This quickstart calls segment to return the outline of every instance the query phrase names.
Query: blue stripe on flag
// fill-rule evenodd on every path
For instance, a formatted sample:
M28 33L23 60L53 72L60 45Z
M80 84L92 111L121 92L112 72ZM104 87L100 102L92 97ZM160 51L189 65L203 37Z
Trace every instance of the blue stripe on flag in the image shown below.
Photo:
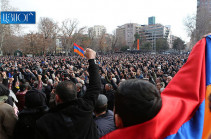
M207 36L206 39L206 46L207 44L206 49L206 84L207 86L211 84L211 65L210 67L211 63L211 54L210 56L211 52L211 35L209 36Z
M171 135L165 138L168 139L201 139L202 137L203 129L204 119L205 103L205 99L199 107L194 116L188 121L182 125L176 134Z
M74 49L76 49L80 51L80 52L84 54L84 51L79 48L80 47L74 46Z

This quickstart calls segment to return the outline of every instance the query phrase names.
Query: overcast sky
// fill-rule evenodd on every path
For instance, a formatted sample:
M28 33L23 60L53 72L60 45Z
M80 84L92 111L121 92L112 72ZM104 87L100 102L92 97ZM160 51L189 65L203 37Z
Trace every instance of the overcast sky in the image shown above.
M112 33L117 27L126 23L148 24L148 17L152 16L156 16L156 23L160 23L164 25L171 25L172 34L180 37L187 42L189 40L186 33L183 21L186 16L189 15L196 14L197 0L10 0L12 6L19 9L21 11L36 11L37 24L39 21L40 17L49 17L56 21L61 23L65 19L69 18L73 18L78 19L80 27L85 26L90 27L96 25L104 25L106 28L108 33ZM37 31L36 25L26 25L25 32L33 31Z

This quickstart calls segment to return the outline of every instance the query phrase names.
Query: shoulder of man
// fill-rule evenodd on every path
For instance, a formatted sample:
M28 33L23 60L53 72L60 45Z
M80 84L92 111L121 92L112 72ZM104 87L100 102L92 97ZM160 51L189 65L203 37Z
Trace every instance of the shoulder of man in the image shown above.
M2 102L0 102L0 112L3 111L10 111L14 110L13 107L6 103Z
M49 126L53 124L57 122L56 121L60 119L59 116L59 115L60 114L56 113L49 112L47 113L41 117L36 121L36 127L40 129L41 127L43 129L48 127L49 128L51 127Z

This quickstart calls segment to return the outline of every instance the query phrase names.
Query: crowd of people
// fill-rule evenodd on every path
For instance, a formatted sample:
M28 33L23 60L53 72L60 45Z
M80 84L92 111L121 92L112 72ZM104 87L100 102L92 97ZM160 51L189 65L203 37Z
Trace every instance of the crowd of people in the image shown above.
M77 56L65 57L0 57L0 117L4 117L0 124L0 135L1 139L8 139L12 138L19 139L53 139L58 137L63 139L70 138L91 138L89 139L99 138L120 127L126 127L149 120L157 114L161 107L162 102L160 94L187 60L188 55L161 55L139 54L127 54L129 53L102 55L97 56L93 50L89 49L85 51L86 58ZM137 87L136 84L141 84L144 86L137 86L139 90L150 88L146 97L157 99L153 103L145 104L150 106L156 103L156 107L151 108L150 113L147 113L130 117L125 116L124 111L120 108L128 102L125 98L130 90ZM127 110L135 114L135 108L142 106L136 105L133 109ZM116 112L120 118L114 116L114 106ZM128 79L133 79L131 85ZM141 108L144 112L146 108Z

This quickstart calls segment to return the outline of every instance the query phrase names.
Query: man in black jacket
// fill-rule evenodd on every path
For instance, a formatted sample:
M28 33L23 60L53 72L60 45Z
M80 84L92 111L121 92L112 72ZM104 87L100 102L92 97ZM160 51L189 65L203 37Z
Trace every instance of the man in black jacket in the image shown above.
M89 63L89 86L86 92L82 98L77 98L77 93L76 86L73 82L67 81L62 82L58 84L55 91L56 95L56 100L57 106L48 113L39 119L36 124L36 139L98 139L98 134L97 129L93 119L92 115L94 108L96 102L101 88L99 72L98 67L95 63L94 60L96 56L96 52L91 49L87 49L84 53Z

